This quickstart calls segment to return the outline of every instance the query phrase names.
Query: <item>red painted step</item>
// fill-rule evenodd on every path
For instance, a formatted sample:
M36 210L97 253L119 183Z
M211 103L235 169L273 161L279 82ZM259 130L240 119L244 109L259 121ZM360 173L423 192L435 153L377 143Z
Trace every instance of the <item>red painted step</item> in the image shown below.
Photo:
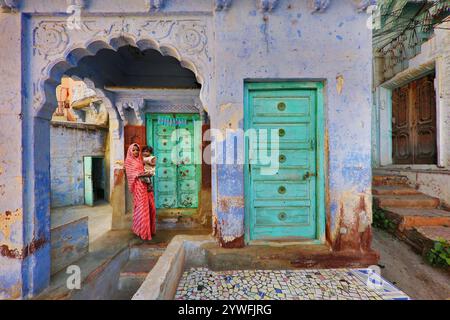
M372 189L372 194L375 195L413 195L422 194L418 191L410 187L401 185L394 186L390 186L383 185L379 186L374 186Z
M401 233L407 229L412 229L413 227L426 226L450 226L450 212L448 211L432 208L403 208L387 207L383 207L383 209L387 218L395 223L398 227L398 231Z
M374 195L373 198L375 206L382 207L389 207L418 208L437 208L441 201L437 198L422 194L416 194L414 195Z
M389 175L374 175L372 181L373 186L392 186L407 185L409 179L405 176Z

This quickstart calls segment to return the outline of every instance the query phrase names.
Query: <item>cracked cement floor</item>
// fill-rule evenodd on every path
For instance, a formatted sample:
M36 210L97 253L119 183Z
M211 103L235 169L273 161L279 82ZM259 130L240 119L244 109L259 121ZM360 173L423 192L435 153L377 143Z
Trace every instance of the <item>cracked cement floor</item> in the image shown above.
M379 264L381 267L381 273L382 277L391 282L413 299L428 300L435 300L450 299L450 271L448 271L430 266L426 262L420 255L413 251L409 245L399 240L385 231L373 228L373 237L372 248L380 252L380 259Z

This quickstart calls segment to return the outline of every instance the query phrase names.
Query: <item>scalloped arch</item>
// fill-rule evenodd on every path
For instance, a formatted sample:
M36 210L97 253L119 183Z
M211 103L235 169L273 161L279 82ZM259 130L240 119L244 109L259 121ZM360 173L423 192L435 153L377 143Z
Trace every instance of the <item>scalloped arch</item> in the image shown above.
M56 96L55 90L67 70L76 67L81 59L88 56L93 56L103 49L113 50L117 52L119 48L129 45L136 47L143 51L150 49L156 50L164 56L170 56L178 60L181 66L190 70L193 72L197 80L201 85L200 98L204 110L208 110L208 106L205 98L207 93L205 92L207 85L197 65L192 61L182 56L181 52L174 45L165 43L161 44L156 40L149 38L136 39L132 34L122 34L119 36L111 36L107 38L103 38L94 37L84 44L76 44L66 49L60 58L53 61L44 68L43 73L49 76L40 80L40 87L44 94L44 101L37 114L38 117L50 119L55 108L54 103Z

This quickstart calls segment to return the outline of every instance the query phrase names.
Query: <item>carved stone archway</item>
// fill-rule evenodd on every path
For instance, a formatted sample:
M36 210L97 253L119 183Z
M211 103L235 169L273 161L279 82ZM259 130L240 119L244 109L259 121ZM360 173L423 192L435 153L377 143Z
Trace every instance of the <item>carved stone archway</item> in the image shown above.
M178 18L134 16L124 17L83 17L81 30L70 30L63 19L56 17L33 16L27 23L32 36L26 38L23 45L30 49L25 56L26 66L24 83L27 97L24 101L26 113L24 117L24 155L29 161L24 172L24 178L27 195L24 199L25 211L29 213L29 221L27 234L43 243L41 254L31 265L29 272L32 279L39 279L39 283L34 290L38 291L49 285L51 256L50 245L50 120L56 107L56 88L67 71L77 66L80 60L85 57L94 55L103 49L111 49L116 51L121 47L128 45L135 46L141 50L154 49L165 55L173 56L185 67L192 70L201 86L200 99L204 109L212 111L214 104L212 92L214 86L212 49L210 49L208 39L212 39L212 28L206 27L211 24L210 17L182 17ZM123 130L121 121L112 97L103 88L102 84L92 81L87 84L102 97L107 108L110 120L110 130L115 146L111 159L114 164L123 160ZM111 188L115 186L117 181L124 181L123 169L114 170L114 178ZM120 205L124 207L124 192L117 192ZM124 221L118 221L118 229Z

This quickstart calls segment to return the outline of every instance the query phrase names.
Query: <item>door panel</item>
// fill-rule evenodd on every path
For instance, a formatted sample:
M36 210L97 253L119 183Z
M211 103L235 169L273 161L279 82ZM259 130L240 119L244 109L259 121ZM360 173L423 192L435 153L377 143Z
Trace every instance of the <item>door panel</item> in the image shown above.
M196 171L194 165L181 165L179 166L178 167L178 171L177 169L179 179L191 179L195 178Z
M169 181L165 181L161 179L158 183L157 188L158 192L165 193L172 193L172 194L176 192L176 184L173 180Z
M261 181L255 181L254 186L255 189L254 194L256 201L260 200L264 201L279 200L292 200L307 199L309 198L308 189L307 183L299 182L287 181L283 182L277 181L271 181L263 180Z
M310 113L309 105L314 97L309 93L296 93L292 92L289 96L284 96L283 101L279 101L278 97L272 93L267 93L266 95L254 98L252 113L252 118L254 123L270 123L272 117L276 117L278 122L303 122L304 120L309 118Z
M249 115L248 127L255 130L258 139L247 139L248 150L247 159L251 158L253 162L248 165L249 186L248 191L250 197L249 206L250 240L295 238L308 239L315 239L317 235L316 216L316 109L317 98L315 90L302 89L268 90L248 91L248 111ZM267 175L261 170L266 166L258 161L258 152L269 153L278 151L279 168L273 174ZM273 138L271 131L264 135L259 134L265 130L274 130L274 134L279 140L278 150L276 145L271 144Z
M188 193L197 191L196 190L196 184L195 180L183 180L179 181L179 191L182 192L188 192Z
M156 131L157 135L163 136L171 136L173 132L175 129L175 127L168 126L159 124Z
M413 161L413 157L410 114L409 103L410 98L409 91L409 85L408 87L398 88L393 91L393 111L392 126L393 148L393 159L395 159L395 163L400 164L410 163Z
M163 193L158 193L158 197L156 197L156 204L157 208L176 208L177 206L177 199L176 195L172 195Z
M158 150L165 151L169 151L173 149L174 145L171 140L170 137L171 136L160 136L156 143Z
M436 127L436 99L434 87L434 80L432 76L428 76L417 81L415 106L416 114L416 125L415 156L414 162L418 164L437 164L437 158Z
M163 166L169 166L173 164L176 164L176 157L175 160L172 156L172 152L168 152L165 150L160 150L157 148L155 148L154 153L155 151L155 155L157 155L157 167L158 165Z
M198 207L198 195L191 192L192 193L185 193L179 194L179 203L181 208L194 208Z
M303 207L293 207L289 208L285 207L266 207L262 208L256 208L256 225L261 226L267 227L272 226L276 227L280 225L284 226L300 224L307 225L310 223L309 218L310 218L309 213L307 208Z
M162 178L160 179L174 180L175 178L176 172L175 168L169 167L160 167L156 169L156 173L158 177Z

